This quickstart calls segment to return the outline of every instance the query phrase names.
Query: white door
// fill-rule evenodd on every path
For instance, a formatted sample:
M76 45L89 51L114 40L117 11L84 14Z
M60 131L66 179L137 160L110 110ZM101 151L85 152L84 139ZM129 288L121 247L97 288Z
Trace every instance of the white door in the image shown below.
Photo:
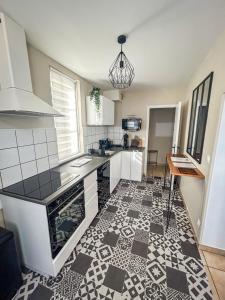
M131 155L131 168L130 175L131 173L130 179L136 181L141 181L142 179L142 175L143 165L142 167L143 161L143 153L139 151L133 151Z
M172 153L175 154L179 151L180 136L180 132L181 114L181 102L180 102L176 105L175 114L174 127L173 138L172 149Z
M131 164L131 152L127 151L122 151L122 155L121 172L121 178L124 179L130 180Z

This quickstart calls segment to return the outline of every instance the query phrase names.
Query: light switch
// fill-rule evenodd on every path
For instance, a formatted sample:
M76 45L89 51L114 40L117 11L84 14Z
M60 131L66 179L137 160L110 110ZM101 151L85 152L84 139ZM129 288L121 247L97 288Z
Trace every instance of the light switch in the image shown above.
M207 163L210 164L211 159L210 155L207 155Z

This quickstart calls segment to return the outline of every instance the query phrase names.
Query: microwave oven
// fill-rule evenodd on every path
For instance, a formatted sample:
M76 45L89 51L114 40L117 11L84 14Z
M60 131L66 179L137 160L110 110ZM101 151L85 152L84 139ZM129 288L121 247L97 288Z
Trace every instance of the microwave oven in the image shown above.
M127 119L122 119L122 129L129 131L137 131L141 129L141 125L142 121L140 118L129 118Z

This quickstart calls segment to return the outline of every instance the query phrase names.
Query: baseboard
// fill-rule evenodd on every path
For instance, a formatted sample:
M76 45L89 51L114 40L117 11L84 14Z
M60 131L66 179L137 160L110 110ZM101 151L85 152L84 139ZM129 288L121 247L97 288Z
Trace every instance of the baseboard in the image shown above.
M211 247L200 244L199 245L199 249L201 249L201 250L209 252L220 255L225 256L225 250Z
M192 223L192 219L191 219L189 211L183 196L181 191L180 188L179 186L179 191L185 207L187 214L188 217L190 222L193 233L196 241L199 247L199 240L195 231L194 227Z
M188 208L184 200L184 198L180 190L181 189L179 189L181 197L182 197L185 208L187 212L187 213L191 226L196 242L197 240L198 248L201 250L209 252L220 255L225 256L225 250L212 247L200 244L193 225L192 222L189 212Z

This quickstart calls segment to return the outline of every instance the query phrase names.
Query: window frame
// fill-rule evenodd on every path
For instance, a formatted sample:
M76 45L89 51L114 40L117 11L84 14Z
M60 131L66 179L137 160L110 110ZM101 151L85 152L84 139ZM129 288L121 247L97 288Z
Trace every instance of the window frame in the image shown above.
M79 152L64 159L59 160L59 164L62 164L73 160L83 155L84 155L83 131L82 122L81 102L80 87L80 81L69 76L55 67L51 65L49 67L49 80L50 84L51 102L52 106L54 107L53 103L52 88L51 75L51 71L53 71L59 74L72 81L73 81L74 85L75 97L74 101L76 102L76 107L75 111L76 111L77 126L78 146ZM58 117L54 117L54 128L56 129L57 145L57 149L58 147L58 141L57 130L55 120ZM59 156L59 151L58 153L58 158Z

